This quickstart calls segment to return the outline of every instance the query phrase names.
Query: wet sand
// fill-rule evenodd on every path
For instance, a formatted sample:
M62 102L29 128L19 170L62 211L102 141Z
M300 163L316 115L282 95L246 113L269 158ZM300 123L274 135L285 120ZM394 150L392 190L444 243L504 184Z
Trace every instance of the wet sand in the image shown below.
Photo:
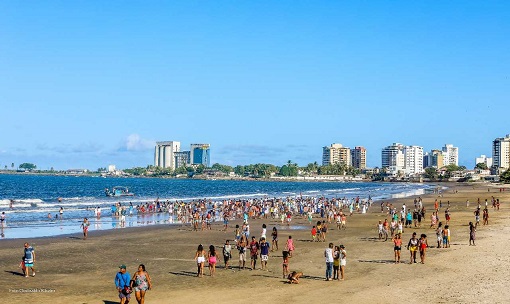
M509 212L510 190L499 192L499 188L481 184L447 184L449 188L439 198L437 193L422 196L427 212L421 228L405 229L403 239L405 245L413 232L428 234L429 245L436 247L435 230L430 228L430 216L435 198L443 201L443 207L440 211L440 221L444 221L444 209L448 200L451 205L451 249L428 248L426 264L409 264L409 252L403 247L401 264L394 264L393 243L381 241L377 238L377 222L390 217L380 211L380 205L377 201L367 214L355 214L347 219L347 229L340 231L331 223L325 243L311 242L310 226L305 219L294 218L291 226L304 229L288 229L276 220L250 220L251 235L259 236L264 222L268 227L268 234L274 225L279 229L280 250L270 254L268 265L269 271L237 269L238 253L233 249L233 269L224 269L222 261L218 263L216 277L210 277L207 265L204 278L196 278L196 265L193 259L198 244L217 246L221 259L221 247L225 240L234 238L233 227L241 221L230 222L229 231L223 232L221 223L213 225L213 230L193 232L189 226L183 227L166 225L98 231L91 231L87 240L81 240L81 234L33 239L28 240L36 250L36 277L25 278L18 267L22 254L23 240L0 240L0 266L3 271L0 281L5 303L25 303L31 301L39 303L119 303L113 280L120 264L126 264L131 275L139 264L144 263L153 280L153 289L147 292L146 303L182 303L194 301L203 301L247 303L259 302L272 303L349 302L395 303L395 301L410 303L507 303L510 296L510 290L504 287L510 274L510 257L506 250L510 237ZM324 250L329 242L345 245L347 253L346 281L324 281L325 273ZM478 226L476 246L468 246L469 234L468 222L473 221L477 198L490 200L492 195L502 202L500 211L495 211L489 206L489 226ZM290 270L298 270L304 273L299 285L288 285L282 277L282 250L289 235L294 239L296 250L290 261ZM409 208L413 206L413 198L391 200L398 210L404 201ZM467 198L471 207L466 207ZM133 296L131 303L137 303Z

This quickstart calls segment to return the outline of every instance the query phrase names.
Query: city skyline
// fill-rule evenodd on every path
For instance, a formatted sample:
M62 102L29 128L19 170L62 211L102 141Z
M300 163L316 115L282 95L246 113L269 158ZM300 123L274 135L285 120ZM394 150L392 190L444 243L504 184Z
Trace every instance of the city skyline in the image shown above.
M285 164L289 160L302 166L322 160L322 147L339 142L347 147L363 146L366 150L367 167L381 167L381 149L394 142L420 146L427 152L449 143L459 148L459 164L472 169L476 156L492 156L493 141L510 133L502 114L508 112L510 56L510 3L504 1L429 3L411 3L407 1L356 3L282 1L277 3L237 3L219 0L214 2L126 3L96 1L78 2L45 1L32 3L0 2L0 34L3 42L0 46L0 101L3 125L0 135L0 166L34 162L40 169L97 168L115 164L119 169L154 164L154 148L158 139L180 138L185 146L198 142L210 143L214 148L209 162L230 165L257 163Z

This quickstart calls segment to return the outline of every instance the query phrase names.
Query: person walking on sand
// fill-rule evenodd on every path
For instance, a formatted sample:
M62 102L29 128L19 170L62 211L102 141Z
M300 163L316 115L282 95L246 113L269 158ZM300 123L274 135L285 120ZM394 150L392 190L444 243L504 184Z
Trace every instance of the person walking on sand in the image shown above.
M35 270L34 266L36 257L34 249L32 246L31 247L28 242L24 243L24 253L25 273L24 271L25 277L28 277L29 273L29 268L31 268L32 272L32 277L36 276L35 275Z
M475 245L476 233L476 229L475 224L474 226L472 222L469 222L469 227L470 231L469 238L469 246L473 245L474 247Z
M210 276L213 277L215 273L217 260L216 254L216 250L214 245L210 245L208 253L208 262L209 266Z
M249 245L250 250L251 266L251 270L256 270L256 264L258 256L258 251L260 247L258 242L256 241L255 236L252 236L252 240Z
M442 222L439 222L438 227L436 230L437 244L437 248L441 248L442 238L443 240L442 232L443 234Z
M116 275L114 280L116 288L119 294L120 304L128 304L130 300L131 295L130 280L131 276L130 275L127 271L125 265L121 265L120 267L119 265L119 271Z
M203 277L203 271L205 260L205 251L202 244L199 244L195 255L195 259L197 264L197 277Z
M229 240L226 240L224 245L223 248L223 256L225 265L225 269L229 269L229 261L231 260L232 256L231 252L232 248L229 242Z
M269 244L264 237L263 239L262 237L260 244L260 249L261 265L261 269L264 270L268 271L267 265L269 252L270 245Z
M443 240L443 248L449 248L450 246L450 232L449 225L445 225L443 231L442 230Z
M327 249L326 247L324 254L326 265L326 281L331 281L332 279L332 270L334 261L333 252L333 243L329 243L329 245Z
M83 230L84 240L86 240L88 235L88 229L90 225L90 223L87 218L84 218L83 223L82 221L81 227Z
M286 245L286 251L288 251L289 257L292 257L292 254L295 249L295 247L293 241L292 236L289 235Z
M394 246L395 264L400 263L401 248L402 244L401 234L399 233L398 233L394 236L393 240Z
M426 263L425 262L426 249L428 248L428 242L425 234L421 234L419 242L420 258L422 264Z
M340 279L341 281L345 280L345 271L347 254L346 253L345 246L343 245L341 245L339 246L340 250Z
M283 262L282 263L283 278L286 278L289 273L289 256L288 251L282 251Z
M271 235L272 237L271 251L277 251L278 249L278 232L276 227L273 227Z
M146 269L144 264L140 264L136 273L132 276L131 286L134 290L136 299L139 304L144 304L144 302L146 291L152 289L152 284L151 279Z
M407 247L410 252L410 264L416 263L416 254L418 250L418 245L419 241L416 237L416 232L413 232L412 236L408 243Z
M240 240L237 244L237 248L239 252L239 270L241 269L245 269L246 259L246 251L247 241L245 235L242 235Z

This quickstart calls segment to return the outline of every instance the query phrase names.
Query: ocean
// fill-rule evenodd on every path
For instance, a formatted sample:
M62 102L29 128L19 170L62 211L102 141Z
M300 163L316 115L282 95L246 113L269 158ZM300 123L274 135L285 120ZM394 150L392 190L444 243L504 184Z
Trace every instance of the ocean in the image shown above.
M117 202L138 204L144 202L151 202L158 198L161 202L166 200L187 202L205 198L217 201L234 198L244 199L270 197L293 197L302 196L350 198L358 196L363 199L370 197L375 201L413 195L419 195L432 190L431 185L414 183L332 182L247 181L233 180L161 179L157 178L125 178L76 176L6 175L0 174L0 213L5 212L6 220L0 232L0 238L28 238L76 233L81 232L80 225L84 217L88 217L91 223L89 231L121 228L117 218L112 217L111 206ZM162 224L179 224L167 213L156 213L156 214L128 217L125 227L131 227ZM106 197L105 188L112 189L115 185L127 187L136 196L128 197ZM103 209L101 219L94 218L94 209L97 205ZM64 220L54 219L61 206L64 210ZM11 199L15 202L10 209ZM47 218L50 213L51 219Z

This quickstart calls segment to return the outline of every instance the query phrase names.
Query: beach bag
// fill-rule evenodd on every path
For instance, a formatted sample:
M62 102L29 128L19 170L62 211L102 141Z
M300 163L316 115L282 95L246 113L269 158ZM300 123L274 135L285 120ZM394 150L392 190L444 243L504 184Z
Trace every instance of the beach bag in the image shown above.
M122 291L123 294L127 295L131 293L132 293L132 291L131 287L127 286L126 285Z

